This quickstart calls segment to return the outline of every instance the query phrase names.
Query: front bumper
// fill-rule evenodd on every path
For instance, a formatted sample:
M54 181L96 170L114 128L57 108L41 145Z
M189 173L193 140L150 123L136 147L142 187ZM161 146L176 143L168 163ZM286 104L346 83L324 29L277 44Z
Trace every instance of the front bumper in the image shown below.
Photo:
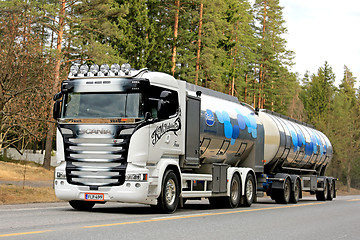
M85 193L100 193L104 194L104 202L110 201L113 202L139 203L148 204L156 204L156 198L148 197L149 182L126 181L123 185L119 186L103 187L99 187L97 191L91 190L90 191L88 186L81 186L69 184L66 180L60 179L55 179L54 183L56 196L60 199L69 201L72 200L85 200Z

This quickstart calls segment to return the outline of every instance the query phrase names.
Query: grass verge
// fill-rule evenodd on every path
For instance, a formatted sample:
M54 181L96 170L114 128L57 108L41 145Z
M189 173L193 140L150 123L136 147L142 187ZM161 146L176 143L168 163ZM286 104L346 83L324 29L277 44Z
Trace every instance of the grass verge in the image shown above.
M21 186L10 185L0 184L0 204L13 204L30 203L49 202L53 202L60 201L56 197L53 188L49 187L36 187L24 186L24 188Z

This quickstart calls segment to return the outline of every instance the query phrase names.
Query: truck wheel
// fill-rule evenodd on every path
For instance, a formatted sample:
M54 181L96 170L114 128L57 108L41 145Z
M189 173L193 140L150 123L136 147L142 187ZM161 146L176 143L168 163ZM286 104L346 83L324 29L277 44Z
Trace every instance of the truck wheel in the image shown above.
M319 201L326 201L328 197L328 182L329 181L325 180L324 187L323 191L316 191L316 199Z
M230 190L230 195L228 198L228 203L227 205L232 208L236 208L239 206L241 198L241 184L240 179L238 174L234 174L231 181Z
M275 193L275 199L276 203L286 204L289 203L290 199L291 191L291 185L290 178L286 178L283 189L278 189Z
M180 188L178 179L176 175L173 170L170 170L166 171L162 185L162 189L160 195L158 199L158 205L161 210L166 213L174 213L177 208L179 202Z
M241 205L245 207L250 207L253 202L255 197L256 191L255 186L256 188L255 181L255 180L252 174L248 173L246 178L245 185L245 193L243 197L242 195L242 200Z
M88 211L92 209L94 207L95 203L93 202L82 201L72 200L73 201L69 201L70 206L77 210L84 211Z
M334 181L332 181L329 183L328 194L327 200L331 200L329 201L333 200L333 197L334 199L336 188L335 190L335 185Z
M297 203L299 200L301 192L301 188L299 179L296 179L294 185L294 191L291 191L290 200L289 202L293 203Z

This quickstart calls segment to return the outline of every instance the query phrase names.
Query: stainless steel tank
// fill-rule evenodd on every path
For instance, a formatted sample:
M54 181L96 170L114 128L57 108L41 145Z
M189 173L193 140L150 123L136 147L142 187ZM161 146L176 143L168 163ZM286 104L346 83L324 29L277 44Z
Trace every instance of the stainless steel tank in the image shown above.
M259 155L255 157L249 153L261 151L264 153L260 160L265 166L265 173L274 173L282 171L290 171L298 173L317 173L324 174L325 169L332 157L333 151L332 146L328 138L322 133L309 125L293 120L285 116L280 115L267 110L261 110L257 112L250 106L246 104L238 102L237 98L211 90L196 86L191 84L187 84L187 89L191 95L195 95L195 91L201 91L200 144L200 158L202 164L221 163L228 164L232 166L243 166L247 167L252 166L251 161L258 161Z
M244 105L235 102L238 100L234 97L234 101L219 98L203 94L201 98L200 136L200 157L203 163L224 163L233 166L239 166L242 161L247 158L253 147L258 134L257 128L258 128L259 119L252 108L244 104Z
M259 115L264 127L265 140L264 151L264 159L268 168L266 169L279 169L279 168L287 170L310 172L326 170L325 168L332 158L333 151L332 146L328 138L324 134L310 126L272 112L265 110L260 110Z

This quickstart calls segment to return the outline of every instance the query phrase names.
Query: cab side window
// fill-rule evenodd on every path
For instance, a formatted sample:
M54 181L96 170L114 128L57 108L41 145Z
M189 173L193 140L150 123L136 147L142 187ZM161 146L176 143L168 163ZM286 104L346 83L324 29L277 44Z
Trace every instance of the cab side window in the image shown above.
M176 91L154 86L151 86L148 94L149 98L149 110L152 115L153 118L166 119L173 117L177 114L179 107L178 99L178 95Z

